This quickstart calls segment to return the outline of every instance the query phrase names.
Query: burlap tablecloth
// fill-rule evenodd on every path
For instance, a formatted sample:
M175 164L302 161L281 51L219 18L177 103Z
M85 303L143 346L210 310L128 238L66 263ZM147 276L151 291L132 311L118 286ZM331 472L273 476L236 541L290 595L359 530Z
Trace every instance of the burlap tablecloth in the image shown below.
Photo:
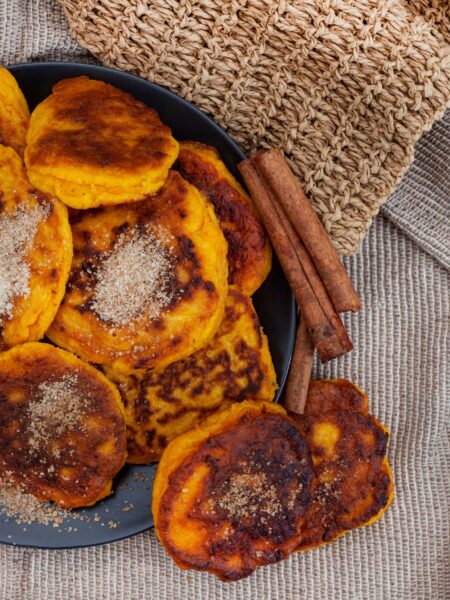
M325 367L315 366L316 376L340 376L352 379L368 392L372 410L391 430L390 457L396 480L396 496L393 506L377 525L350 533L328 547L295 556L282 563L260 570L247 580L226 585L205 574L181 572L164 553L152 532L108 546L74 551L39 551L0 546L0 600L74 600L215 599L296 600L302 598L321 600L443 600L450 598L449 523L450 458L449 437L450 392L449 387L449 272L449 240L450 188L449 165L450 143L450 114L420 140L414 164L372 225L358 255L344 260L364 302L361 314L344 317L356 347L353 353ZM51 0L0 0L0 65L44 58L90 60L87 54L70 39L60 8Z

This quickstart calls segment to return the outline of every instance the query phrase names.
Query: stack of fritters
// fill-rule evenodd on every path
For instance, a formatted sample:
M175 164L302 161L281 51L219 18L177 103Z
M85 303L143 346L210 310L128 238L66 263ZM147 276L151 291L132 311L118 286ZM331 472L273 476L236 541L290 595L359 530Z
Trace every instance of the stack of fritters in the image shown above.
M84 360L102 368L120 390L126 409L129 462L142 463L158 461L167 443L222 406L252 398L271 401L278 385L267 342L249 296L263 283L271 267L271 247L252 202L212 148L193 142L183 142L180 154L179 145L155 111L115 87L83 76L57 82L51 95L35 108L30 118L24 97L8 71L0 69L0 154L0 258L0 349L46 338ZM46 345L25 344L4 355L5 370L14 358L19 374L25 367L31 371L29 388L19 379L0 393L8 418L0 422L0 429L7 433L7 451L12 465L14 441L8 419L13 419L22 440L18 445L18 460L28 429L27 402L41 402L35 388L55 384L50 367L62 360L77 366L80 359ZM67 462L60 465L62 474L37 483L31 465L24 469L27 491L70 507L92 502L104 494L94 478L77 476L78 488L65 485L80 470ZM96 417L87 419L99 426L111 412L101 400L101 389L80 386L81 397L99 393ZM123 458L112 460L107 479L99 477L106 491ZM80 442L81 446L95 443L95 428L85 427ZM60 439L63 455L75 438L73 433ZM102 469L102 456L94 452L90 467ZM16 151L24 155L26 172ZM48 461L44 450L36 459ZM63 376L56 389L61 391L65 380ZM111 445L104 439L105 456ZM45 367L37 374L39 359ZM21 469L12 469L13 480ZM86 365L87 373L99 373ZM121 411L115 417L124 423ZM10 404L17 395L17 407Z
M354 528L373 523L386 511L393 498L393 482L386 456L387 430L367 412L367 400L364 394L349 381L312 381L308 397L306 414L290 418L278 404L248 401L230 406L208 418L202 425L174 439L163 454L154 483L153 514L158 536L167 551L181 568L210 571L226 581L239 579L252 573L257 567L279 561L293 552L319 546Z
M235 288L230 288L225 307L225 315L214 337L201 349L182 360L174 362L163 368L157 368L128 375L121 375L110 368L104 369L107 376L118 385L125 407L128 430L128 461L134 463L158 462L165 447L173 438L195 426L202 419L223 406L250 398L271 401L277 388L276 377L269 350L267 339L261 328L250 299Z
M126 460L137 464L161 460L154 485L153 511L157 532L166 549L181 567L211 571L226 581L248 576L256 567L278 561L295 551L315 547L379 518L392 500L392 478L386 457L387 431L368 411L367 397L348 381L312 382L304 416L287 415L282 407L271 403L278 387L268 345L250 298L266 277L271 267L271 249L259 218L248 196L229 172L214 149L195 142L178 143L153 110L110 85L83 77L58 82L51 96L34 109L26 137L25 160L30 184L21 161L28 118L27 106L12 76L0 69L0 167L0 350L16 346L0 354L0 485L15 486L23 492L70 508L91 505L110 493L113 479ZM61 348L35 342L45 335Z

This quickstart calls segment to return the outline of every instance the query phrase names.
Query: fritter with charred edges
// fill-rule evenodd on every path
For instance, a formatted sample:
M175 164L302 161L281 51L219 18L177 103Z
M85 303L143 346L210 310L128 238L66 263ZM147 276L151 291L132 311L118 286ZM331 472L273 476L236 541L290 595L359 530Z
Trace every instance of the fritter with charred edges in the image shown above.
M204 345L217 330L222 319L228 289L227 276L226 243L213 211L200 192L175 172L171 172L164 186L157 195L143 201L80 212L73 217L74 257L66 294L54 321L47 334L52 341L89 361L99 364L109 364L116 372L125 373L143 369L161 367L190 355Z
M314 468L314 479L312 485L312 503L306 515L305 523L298 550L313 548L332 541L352 529L371 524L380 518L393 500L393 484L391 471L386 456L388 436L387 429L368 413L368 403L366 395L353 384L344 379L327 381L313 381L310 385L305 414L300 416L292 415L308 443L312 456Z
M153 492L153 515L158 536L167 551L181 568L206 570L217 575L224 581L236 580L249 575L259 566L273 563L287 557L297 546L304 522L304 516L310 502L310 486L313 475L309 450L303 436L281 406L268 402L243 401L209 417L202 425L176 438L169 445L163 455L155 478Z
M66 508L74 508L91 505L110 493L112 480L123 465L126 457L126 434L123 408L117 389L103 374L66 351L41 343L27 343L0 354L0 483L15 486L25 493L33 495L42 501L52 501Z
M155 193L161 188L178 153L178 144L171 134L171 130L161 122L156 112L126 93L108 84L83 76L60 81L53 88L53 93L36 107L31 116L27 139L25 160L30 180L38 189L56 196L69 206L81 209L142 199L147 195Z
M230 288L225 307L225 316L217 332L207 345L185 359L172 363L164 368L145 371L128 376L115 373L112 369L105 368L105 373L119 387L125 407L128 433L128 462L141 464L158 461L166 445L175 437L191 428L217 409L234 401L241 401L249 398L269 401L273 399L277 388L276 377L266 337L262 330L251 300L235 288Z
M196 142L180 142L180 151L176 165L184 177L202 191L213 206L228 244L229 283L237 286L245 294L252 295L261 285L270 271L272 254L270 244L259 216L249 196L226 167L215 148Z

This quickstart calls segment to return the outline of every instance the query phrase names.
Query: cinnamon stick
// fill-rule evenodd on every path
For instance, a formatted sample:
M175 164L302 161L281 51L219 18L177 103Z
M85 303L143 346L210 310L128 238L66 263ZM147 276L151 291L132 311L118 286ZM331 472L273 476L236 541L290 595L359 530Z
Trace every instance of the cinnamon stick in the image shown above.
M338 337L346 351L352 350L353 346L339 315L334 308L327 291L322 281L319 276L310 256L306 248L287 217L281 205L276 197L270 196L277 212L281 223L296 253L298 259L313 291L317 300L325 315L336 332Z
M290 221L306 247L329 294L331 300L337 312L358 311L362 305L349 277L340 261L337 253L330 239L318 217L304 193L297 179L292 172L281 151L277 149L259 152L251 157L265 183L271 188L283 207Z
M289 374L286 385L286 390L284 404L287 410L299 414L303 414L305 408L311 375L314 351L314 346L308 333L304 318L300 317L300 323L297 330L294 351L292 356Z
M257 208L265 224L269 236L298 303L306 326L313 342L323 363L345 353L348 349L343 343L318 302L314 292L299 260L294 247L283 227L269 191L262 181L250 160L239 163L238 167L245 181Z

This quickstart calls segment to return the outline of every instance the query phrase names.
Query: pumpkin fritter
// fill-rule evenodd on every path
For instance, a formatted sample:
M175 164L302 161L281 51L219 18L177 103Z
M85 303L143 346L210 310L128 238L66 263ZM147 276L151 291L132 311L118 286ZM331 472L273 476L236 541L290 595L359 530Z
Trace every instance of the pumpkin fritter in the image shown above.
M119 393L115 387L105 376L70 353L44 343L27 343L0 354L0 471L2 480L43 501L53 501L67 509L91 505L110 493L113 478L124 464L126 456L126 433L124 416Z
M30 115L27 103L13 75L6 69L0 66L0 144L11 147L20 155L23 156L26 134Z
M368 403L366 395L353 384L343 379L328 381L313 381L310 385L305 414L300 416L292 415L308 443L312 456L314 468L314 477L312 485L312 503L305 517L305 522L298 550L313 548L332 541L352 529L370 524L379 519L393 500L393 485L391 472L386 456L388 436L387 429L368 413Z
M58 200L36 190L28 181L21 159L12 148L0 145L0 350L19 344L41 339L54 317L64 294L72 257L72 237L66 207Z
M261 285L270 271L272 254L270 244L261 221L249 196L225 166L215 148L196 142L180 142L180 150L177 163L177 167L185 178L201 190L213 205L228 244L229 283L238 286L246 295L252 295Z
M186 357L204 345L217 330L223 317L227 288L226 243L213 211L201 194L176 172L171 172L162 190L156 195L143 201L80 212L73 217L74 257L66 294L54 321L47 334L52 341L91 362L110 365L116 372L127 373L142 369L161 367Z
M53 87L53 93L35 108L31 116L27 139L25 160L30 180L38 189L55 195L71 207L84 209L105 204L114 204L141 199L156 192L161 188L178 153L178 144L172 136L169 128L162 124L156 112L126 93L106 83L82 76L61 81Z
M181 568L191 568L210 571L226 581L236 580L249 575L259 566L276 562L284 558L296 548L303 524L304 516L310 502L310 486L313 474L309 450L303 437L291 419L286 416L283 408L273 403L245 401L210 416L201 426L181 435L171 442L163 454L154 482L153 495L153 515L158 536L167 551Z
M212 412L234 401L240 401L250 398L271 401L277 388L276 377L266 337L262 330L251 300L236 289L230 288L225 307L225 315L217 332L207 345L185 359L173 363L162 369L154 369L128 376L116 374L113 370L106 368L105 373L118 386L125 406L128 435L128 462L142 464L158 461L166 445L175 437L191 428Z

